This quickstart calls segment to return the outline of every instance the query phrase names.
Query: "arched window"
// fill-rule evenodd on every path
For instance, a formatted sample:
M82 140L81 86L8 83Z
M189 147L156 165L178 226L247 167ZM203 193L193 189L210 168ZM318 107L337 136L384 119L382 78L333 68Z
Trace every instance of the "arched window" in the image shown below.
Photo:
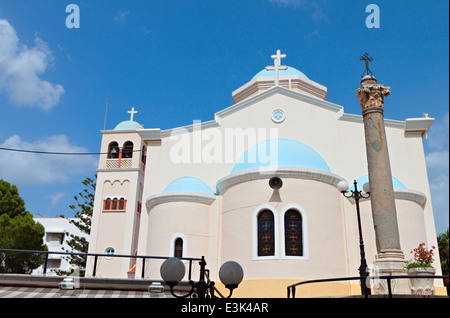
M117 210L117 206L118 200L116 197L112 200L112 205L111 209L113 210Z
M175 239L174 246L174 257L180 258L183 257L183 239L179 237Z
M108 198L105 200L104 209L105 210L110 210L111 208L111 200L112 199Z
M120 157L119 156L119 147L117 142L111 142L108 147L108 159L112 159Z
M303 251L302 228L302 219L301 214L297 211L292 209L287 211L284 215L284 223L285 229L284 227L285 237L285 256L303 256Z
M120 210L124 210L125 208L125 199L122 197L121 199L120 197L118 209Z
M128 141L124 143L123 148L123 153L122 157L125 158L132 158L133 156L133 143L130 141Z
M115 197L112 199L108 197L104 201L104 206L103 210L107 211L118 210L126 210L126 206L127 200L125 197L120 197L120 199L116 197Z
M257 220L258 242L258 247L257 256L273 256L275 253L275 249L274 226L274 217L273 213L269 210L262 210L258 215Z

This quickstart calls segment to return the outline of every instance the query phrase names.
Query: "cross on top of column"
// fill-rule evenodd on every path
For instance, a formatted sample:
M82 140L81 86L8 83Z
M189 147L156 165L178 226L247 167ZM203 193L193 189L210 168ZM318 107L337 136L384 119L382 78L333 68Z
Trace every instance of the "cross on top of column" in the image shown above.
M373 60L373 58L371 57L369 57L368 53L364 53L363 56L360 57L360 60L365 62L365 71L363 73L363 77L365 72L366 74L367 75L373 75L369 67L369 62L372 62Z
M274 59L274 66L267 66L265 69L269 71L273 70L274 72L274 78L275 86L278 86L279 84L279 70L285 70L289 67L283 65L282 67L281 63L281 59L283 58L286 58L286 54L281 54L280 49L279 51L278 49L276 54L271 56L272 59Z
M128 113L131 114L130 119L130 121L133 121L134 114L138 113L139 112L134 110L136 109L133 107L132 108L129 112L128 110Z

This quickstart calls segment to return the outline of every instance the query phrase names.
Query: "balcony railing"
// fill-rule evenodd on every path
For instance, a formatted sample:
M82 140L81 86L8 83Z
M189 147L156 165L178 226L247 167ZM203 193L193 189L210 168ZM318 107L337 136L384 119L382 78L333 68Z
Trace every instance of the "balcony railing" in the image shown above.
M123 169L132 168L132 158L123 158L121 159L107 159L106 162L106 169Z

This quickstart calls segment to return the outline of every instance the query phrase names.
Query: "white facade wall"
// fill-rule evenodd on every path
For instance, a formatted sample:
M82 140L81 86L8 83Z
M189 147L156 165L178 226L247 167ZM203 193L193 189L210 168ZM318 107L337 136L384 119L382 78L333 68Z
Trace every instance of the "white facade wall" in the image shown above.
M133 254L133 239L138 238L137 255L172 256L174 236L184 237L185 258L206 256L212 279L216 279L221 264L229 260L236 260L244 267L245 279L307 279L358 275L359 259L358 231L354 201L344 198L335 185L342 179L350 183L368 174L362 116L344 113L343 107L326 101L326 88L318 84L316 89L324 94L321 99L296 88L274 87L250 94L239 102L215 114L215 120L201 124L162 131L158 129L139 129L135 131L104 131L101 151L106 153L108 144L113 140L122 142L132 139L135 145L147 147L145 169L133 160L133 169L106 169L106 156L102 154L99 164L90 252L103 253L106 247L114 246L117 254ZM437 244L422 139L433 120L425 119L385 120L392 175L403 183L406 189L395 189L397 212L402 249L407 260L411 249L423 241L430 246ZM241 153L259 142L270 138L283 138L298 141L310 147L324 159L331 172L319 173L298 167L283 170L283 186L274 200L274 191L268 186L268 180L279 172L275 169L255 177L254 173L242 173L239 181L229 176ZM305 221L307 255L300 259L290 259L283 256L282 217L288 206L302 211ZM276 255L270 259L255 258L255 222L258 208L263 206L274 210L276 221ZM217 194L210 197L191 193L178 193L171 195L162 192L172 181L187 176L199 178ZM369 200L361 202L362 224L368 264L372 266L376 253L375 239ZM127 277L132 264L124 260L104 261L98 269L99 275L106 277ZM101 209L106 196L127 196L127 210L120 212L106 212ZM147 277L159 279L159 262L155 261L146 267ZM283 122L275 123L270 116L275 109L282 109L286 116ZM183 139L189 146L187 160L179 162ZM243 148L237 149L235 140L244 140ZM136 213L137 201L142 202L141 214ZM141 268L138 261L135 277L140 277ZM384 107L394 107L387 98ZM309 79L307 85L315 85ZM229 139L230 134L237 139ZM435 263L440 264L437 256Z

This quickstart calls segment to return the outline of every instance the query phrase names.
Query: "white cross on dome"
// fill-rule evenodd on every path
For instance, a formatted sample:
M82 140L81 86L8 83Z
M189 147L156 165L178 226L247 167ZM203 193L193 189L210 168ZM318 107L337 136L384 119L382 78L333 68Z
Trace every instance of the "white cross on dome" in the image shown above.
M139 111L135 111L134 107L132 107L131 111L128 111L129 114L131 114L130 121L133 121L134 114L137 114L138 112Z
M272 55L271 58L274 59L274 66L267 66L265 69L269 71L274 71L274 78L275 86L278 86L279 84L279 71L282 70L287 70L288 68L287 66L283 65L281 65L281 60L282 58L286 58L286 54L281 54L280 50L277 50L277 54L276 55Z

